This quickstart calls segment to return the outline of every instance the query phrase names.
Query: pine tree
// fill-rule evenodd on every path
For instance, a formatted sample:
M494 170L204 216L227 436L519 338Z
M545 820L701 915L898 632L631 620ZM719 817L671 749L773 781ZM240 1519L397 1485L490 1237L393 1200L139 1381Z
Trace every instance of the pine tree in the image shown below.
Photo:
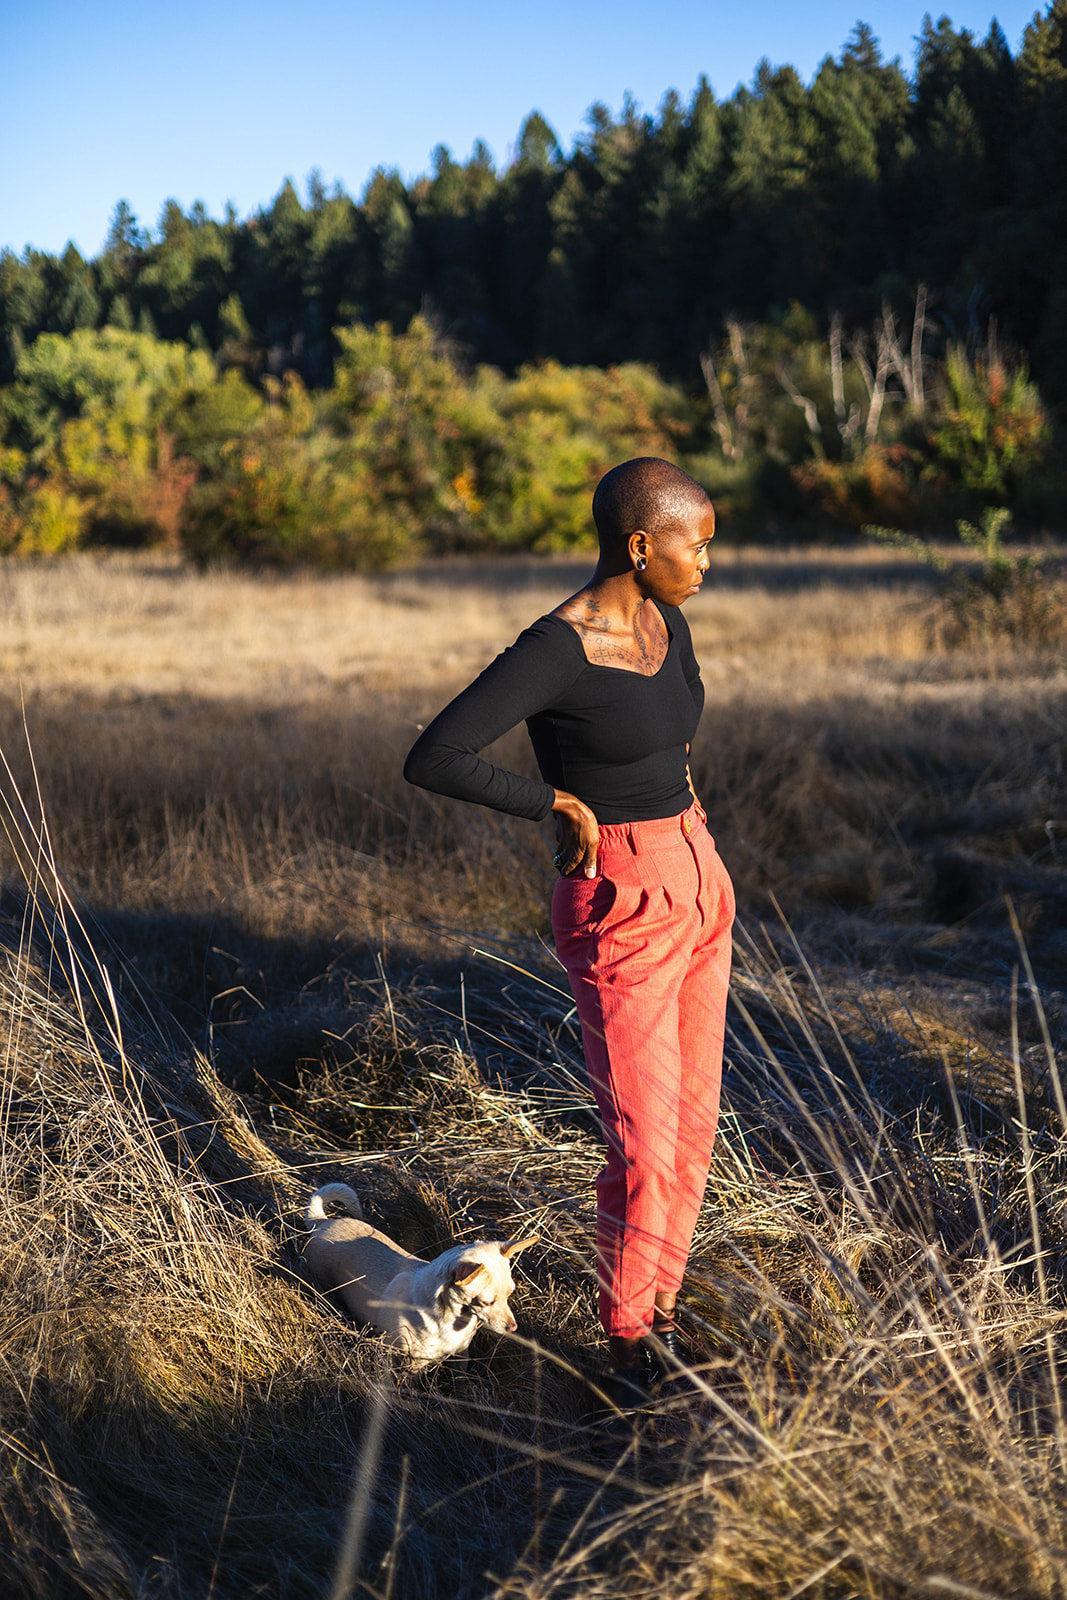
M69 242L61 257L50 262L47 277L48 310L46 314L48 329L66 334L77 328L98 326L101 308L93 270L73 242Z
M121 293L116 295L110 306L106 320L107 325L126 330L134 330L134 319L127 296Z
M139 265L149 242L148 236L138 223L134 213L126 200L122 199L115 206L110 221L108 231L98 263L101 287L107 292L128 292L134 283Z
M524 171L532 170L547 173L557 170L564 160L557 136L549 124L537 110L528 115L521 126L516 148L515 166Z

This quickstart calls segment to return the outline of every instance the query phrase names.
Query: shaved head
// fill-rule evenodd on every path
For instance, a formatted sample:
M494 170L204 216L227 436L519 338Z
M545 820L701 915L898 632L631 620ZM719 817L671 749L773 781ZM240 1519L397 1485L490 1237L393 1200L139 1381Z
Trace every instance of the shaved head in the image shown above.
M637 457L623 462L609 470L598 482L593 496L592 509L602 555L614 557L625 552L629 537L636 529L642 529L653 538L705 511L711 502L706 492L693 478L669 461L655 457Z

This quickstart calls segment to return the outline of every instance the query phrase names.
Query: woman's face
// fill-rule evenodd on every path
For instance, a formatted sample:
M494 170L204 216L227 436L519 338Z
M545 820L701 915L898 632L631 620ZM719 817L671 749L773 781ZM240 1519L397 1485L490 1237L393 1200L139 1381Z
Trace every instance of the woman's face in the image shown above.
M710 500L702 507L697 507L666 535L656 540L650 552L645 576L653 596L673 605L680 605L699 588L710 562L710 544L715 532L715 512Z

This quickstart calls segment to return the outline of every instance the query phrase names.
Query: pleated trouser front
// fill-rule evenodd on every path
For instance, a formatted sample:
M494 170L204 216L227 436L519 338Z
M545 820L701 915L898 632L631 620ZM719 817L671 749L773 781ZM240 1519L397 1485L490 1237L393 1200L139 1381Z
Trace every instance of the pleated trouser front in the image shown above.
M575 997L589 1082L597 1104L607 1155L596 1181L598 1310L606 1334L633 1336L649 1331L656 1293L679 1291L704 1195L718 1120L735 901L730 879L697 800L676 817L601 825L596 876L558 875L552 891L551 921L556 947Z

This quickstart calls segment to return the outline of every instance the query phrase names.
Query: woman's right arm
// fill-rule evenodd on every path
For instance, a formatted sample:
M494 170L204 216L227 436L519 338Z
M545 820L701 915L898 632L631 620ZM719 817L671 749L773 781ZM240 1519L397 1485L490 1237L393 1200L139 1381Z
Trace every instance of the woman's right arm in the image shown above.
M540 778L528 778L486 760L476 753L520 722L549 705L576 680L582 664L562 630L537 620L521 632L478 676L434 717L408 751L403 770L404 779L416 786L539 822L553 810L557 790Z

